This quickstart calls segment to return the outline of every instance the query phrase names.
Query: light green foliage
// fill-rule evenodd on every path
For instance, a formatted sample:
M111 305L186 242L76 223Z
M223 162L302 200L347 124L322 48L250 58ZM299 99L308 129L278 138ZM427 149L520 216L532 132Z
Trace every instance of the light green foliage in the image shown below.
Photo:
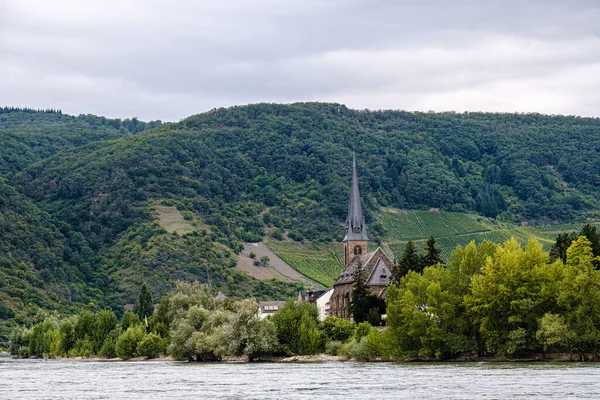
M542 276L540 272L544 269L549 260L548 254L542 251L542 245L532 239L524 251L515 239L511 239L501 246L497 247L495 256L486 260L481 274L473 276L472 285L472 293L467 299L468 306L479 324L480 331L485 342L486 349L493 353L511 355L521 354L533 351L536 347L535 336L541 301Z
M387 321L390 332L389 339L393 342L392 350L398 355L420 356L451 357L459 353L473 351L475 346L469 336L469 322L464 314L463 299L464 288L459 285L461 272L457 269L446 269L439 265L424 268L423 275L411 272L403 279L399 288L391 287L388 292L387 303Z
M587 353L595 355L599 353L600 333L600 272L594 268L593 262L594 258L590 241L585 236L581 236L567 249L567 262L561 289L558 296L558 305L565 310L564 315L569 330L573 332L575 339L571 350L583 359Z
M229 352L235 355L247 355L250 360L257 356L276 352L279 344L277 338L277 333L275 324L268 319L260 320L257 315L258 308L256 303L250 299L235 303L224 329L225 340L228 344L228 348Z
M565 351L570 351L576 339L576 336L574 332L570 330L565 321L563 316L555 314L547 313L540 319L539 328L536 334L536 338L543 348L545 352L552 351L556 352Z
M169 297L169 314L174 316L171 322L169 353L177 358L186 358L190 360L216 360L227 354L236 355L247 355L250 360L262 354L270 354L278 350L277 335L275 325L269 320L260 320L257 315L257 303L251 300L218 302L212 297L208 288L197 284L192 285L178 284L177 291Z
M145 331L143 326L138 325L136 326L131 326L120 335L116 343L116 353L119 358L124 359L134 358L137 354L137 349L139 344L145 336Z
M325 349L326 354L333 355L333 356L340 355L339 353L342 348L344 344L342 341L334 340L335 341L330 341L326 344Z
M384 348L381 335L377 329L370 329L368 334L359 339L357 338L353 340L348 348L348 355L352 358L359 361L372 361L384 356Z
M93 338L95 332L96 326L96 315L90 311L86 310L79 314L75 321L74 328L74 332L76 340L82 340L89 339Z
M68 354L74 346L76 341L74 326L72 319L66 319L61 322L59 331L61 337L60 344L61 342L60 351L61 354Z

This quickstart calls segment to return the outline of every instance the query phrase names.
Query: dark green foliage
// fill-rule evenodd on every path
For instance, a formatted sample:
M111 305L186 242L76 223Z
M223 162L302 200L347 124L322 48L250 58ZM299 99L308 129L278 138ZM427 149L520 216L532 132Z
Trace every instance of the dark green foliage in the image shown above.
M91 285L96 275L92 267L95 257L84 239L76 233L71 231L47 213L42 211L8 184L4 179L0 178L0 341L6 340L5 332L1 327L5 324L10 324L10 319L14 318L18 321L23 321L27 315L34 315L38 308L50 309L71 312L100 297L102 293Z
M141 287L140 292L138 297L137 308L137 312L138 316L142 321L146 318L151 317L154 312L154 304L153 300L152 293L145 281Z
M596 257L600 256L600 235L597 230L596 226L589 224L585 224L581 229L578 236L585 236L591 243L592 254Z
M354 333L355 325L350 321L346 319L332 316L328 316L319 325L319 329L323 334L327 341L337 341L344 342L348 340Z
M426 243L426 253L422 260L422 268L429 266L435 265L439 263L443 263L443 262L440 256L440 250L436 246L436 241L434 237L430 236Z
M104 310L97 313L96 320L96 325L93 332L93 343L94 353L100 353L100 349L102 348L105 343L105 339L108 337L111 332L117 328L117 318L113 311L108 310Z
M141 322L138 316L134 313L130 311L126 311L123 315L121 321L121 329L124 331L128 329L129 327L137 325Z
M278 282L260 282L232 269L244 242L262 240L267 225L273 238L315 242L337 240L345 214L350 178L350 152L355 147L367 223L373 223L379 206L423 209L435 207L453 211L472 211L509 220L538 223L584 219L598 207L600 166L598 158L600 119L571 117L554 117L532 114L368 112L351 110L337 104L306 103L289 105L261 104L212 110L174 124L144 123L134 119L121 121L86 115L71 117L58 112L5 108L0 113L0 173L5 179L0 185L0 340L8 325L26 320L40 308L72 313L88 303L93 311L107 307L119 312L125 304L134 302L141 282L148 282L157 297L169 292L175 279L200 280L229 295L270 299L286 297L296 290L295 285ZM169 234L155 222L152 204L176 205L188 222L200 221L207 226L186 235ZM387 228L374 222L371 231L379 241Z
M322 350L323 346L323 341L318 327L318 309L314 303L304 302L297 303L291 300L289 300L282 309L273 316L272 320L276 327L278 340L284 352L289 355L294 355L315 354Z
M574 232L570 233L562 233L558 235L555 242L552 246L550 253L550 256L554 259L561 259L563 263L566 263L567 255L567 249L569 248L573 241L577 239L577 234Z
M165 341L159 335L152 333L148 333L139 343L136 352L138 356L148 358L155 358L166 351Z
M400 281L409 271L422 272L423 268L423 262L413 241L408 241L406 244L401 258L395 260L392 269L392 275L391 279L392 283L398 284Z
M117 352L116 345L118 340L121 333L120 329L114 329L106 336L101 348L98 354L106 358L113 358L117 357Z
M585 236L591 243L592 254L596 257L600 257L600 235L597 231L596 225L586 224L582 226L579 232L563 233L558 234L555 242L552 246L550 253L551 259L561 259L565 264L567 257L567 250L572 243L582 236ZM596 260L592 260L597 269L600 269L600 263Z
M109 140L131 135L161 125L160 121L147 123L132 119L121 120L117 119L109 119L92 115L81 115L77 117L63 114L59 111L41 111L4 107L0 113L0 174L13 173L17 172L36 162L53 155L61 151L100 141Z
M372 325L380 325L381 321L381 315L385 313L385 305L383 301L371 293L366 283L366 277L362 265L358 264L353 273L354 284L350 304L350 311L356 324L366 321Z
M119 358L124 359L134 358L137 354L137 350L138 346L144 337L144 328L141 324L136 326L131 326L120 335L116 343L116 353Z

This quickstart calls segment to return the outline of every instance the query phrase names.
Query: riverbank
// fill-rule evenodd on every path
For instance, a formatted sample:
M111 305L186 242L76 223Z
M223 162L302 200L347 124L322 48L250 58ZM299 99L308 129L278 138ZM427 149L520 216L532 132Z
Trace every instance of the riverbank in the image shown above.
M320 363L343 362L353 361L357 362L394 363L431 363L448 362L469 363L488 362L495 363L520 362L524 363L535 362L582 362L577 355L571 355L564 353L557 353L553 354L537 354L521 357L492 357L464 356L451 359L446 359L419 357L413 358L397 359L379 358L367 360L359 360L353 359L347 356L334 356L325 354L290 356L267 356L255 358L251 361L247 356L225 356L214 363L247 363L252 362L273 363ZM40 356L27 357L11 356L15 359L37 359L49 361L106 362L195 362L193 361L181 360L168 356L164 356L153 358L147 358L139 357L127 359L94 357L38 357ZM595 362L588 359L587 362ZM3 354L10 356L7 352Z

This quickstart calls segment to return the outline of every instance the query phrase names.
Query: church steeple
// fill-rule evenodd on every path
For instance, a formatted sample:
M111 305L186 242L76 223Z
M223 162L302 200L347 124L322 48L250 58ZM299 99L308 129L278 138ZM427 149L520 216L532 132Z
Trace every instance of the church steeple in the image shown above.
M361 201L358 183L355 155L353 153L353 164L352 179L347 219L346 224L347 231L343 241L345 242L344 262L346 265L352 260L353 256L362 254L367 252L368 238L366 227L362 211Z

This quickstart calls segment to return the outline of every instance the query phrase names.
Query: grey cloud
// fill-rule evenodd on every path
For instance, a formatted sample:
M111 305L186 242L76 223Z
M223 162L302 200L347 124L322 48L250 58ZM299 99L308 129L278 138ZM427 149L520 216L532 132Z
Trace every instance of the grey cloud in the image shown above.
M215 107L253 102L336 101L357 108L518 111L530 111L600 116L598 69L600 62L600 9L598 1L523 0L493 1L348 1L240 0L223 2L207 1L113 0L84 2L64 0L49 2L26 0L8 3L0 1L0 99L8 105L61 108L68 113L92 113L116 117L138 116L143 119L175 120Z

